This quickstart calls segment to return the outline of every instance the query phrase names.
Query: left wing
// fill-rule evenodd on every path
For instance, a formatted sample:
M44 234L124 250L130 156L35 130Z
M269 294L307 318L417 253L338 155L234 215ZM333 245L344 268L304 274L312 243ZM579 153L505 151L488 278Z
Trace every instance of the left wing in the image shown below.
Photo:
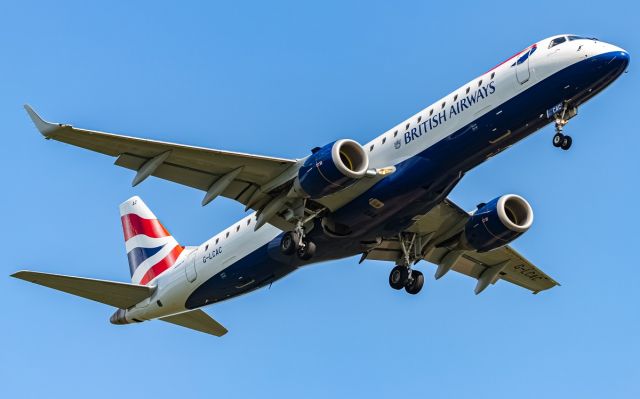
M416 247L419 257L440 267L444 267L477 279L476 294L480 293L490 284L494 284L501 279L517 285L536 293L553 287L559 284L516 251L508 245L487 252L463 251L453 251L445 245L447 240L455 234L461 232L463 227L470 215L451 201L446 199L426 214L420 217L416 221L406 232L416 234L418 242ZM398 238L384 238L381 243L362 256L366 259L396 261L404 255Z
M272 199L279 186L290 181L297 173L297 160L271 157L211 149L132 137L76 128L70 125L46 122L29 106L25 104L25 109L38 129L45 138L59 141L111 156L116 157L115 165L138 171L132 183L136 185L149 176L154 176L208 192L203 199L203 206L219 195L238 201L249 208L259 209ZM279 218L280 229L284 221Z

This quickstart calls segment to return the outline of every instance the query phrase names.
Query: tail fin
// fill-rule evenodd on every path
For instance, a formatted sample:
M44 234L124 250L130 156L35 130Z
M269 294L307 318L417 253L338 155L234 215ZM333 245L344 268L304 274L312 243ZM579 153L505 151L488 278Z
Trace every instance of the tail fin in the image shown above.
M145 285L176 263L183 253L184 248L170 234L146 205L139 197L135 196L120 204L120 212L124 235L126 249L132 278L132 283Z

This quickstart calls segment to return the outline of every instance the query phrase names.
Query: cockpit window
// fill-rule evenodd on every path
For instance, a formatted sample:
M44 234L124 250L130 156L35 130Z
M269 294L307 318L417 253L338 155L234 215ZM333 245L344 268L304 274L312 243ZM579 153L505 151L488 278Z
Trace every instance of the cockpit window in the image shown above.
M569 36L566 38L570 41L579 40L588 40L588 38L586 37L571 35L573 36Z
M566 41L566 38L563 36L555 38L550 42L549 47L550 48L551 48Z

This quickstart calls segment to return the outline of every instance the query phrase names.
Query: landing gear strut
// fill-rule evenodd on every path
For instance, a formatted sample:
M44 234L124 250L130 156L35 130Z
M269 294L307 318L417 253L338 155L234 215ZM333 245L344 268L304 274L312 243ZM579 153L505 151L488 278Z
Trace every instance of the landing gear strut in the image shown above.
M316 251L316 244L312 241L306 238L304 227L302 221L298 222L294 231L286 232L282 237L280 244L280 250L285 255L293 255L295 252L298 258L305 261L311 259L314 255Z
M563 150L568 150L572 144L572 140L571 136L563 134L563 129L570 119L576 115L577 115L577 107L569 107L565 101L561 110L555 114L555 134L552 142L554 146L562 149Z
M418 235L412 233L408 234L400 233L399 238L400 244L403 252L403 256L392 270L389 277L389 283L392 288L398 290L405 288L407 293L414 295L420 292L424 284L424 275L419 271L411 269L411 265L416 263L421 259L420 252L422 248L419 242L420 240Z

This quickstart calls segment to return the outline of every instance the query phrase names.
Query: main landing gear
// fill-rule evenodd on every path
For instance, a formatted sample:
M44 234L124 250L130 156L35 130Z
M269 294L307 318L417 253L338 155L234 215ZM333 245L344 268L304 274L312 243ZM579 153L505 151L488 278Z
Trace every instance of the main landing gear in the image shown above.
M310 259L315 255L316 249L316 244L312 241L306 238L304 229L302 223L298 223L295 230L296 231L286 232L283 236L280 243L280 250L285 255L291 255L296 254L298 258L305 261Z
M562 109L555 114L555 134L552 142L555 148L556 147L566 151L572 146L572 140L571 136L563 134L563 129L570 119L576 115L577 115L577 107L570 107L564 102Z
M392 288L398 290L404 288L407 293L414 295L420 292L424 284L424 275L419 271L411 269L411 265L416 263L422 258L420 253L422 246L420 242L420 238L417 234L409 233L401 233L399 236L400 245L404 256L398 260L398 263L392 270L389 277L389 283Z
M403 265L397 265L392 270L389 277L389 283L392 288L398 290L405 288L407 293L414 295L420 292L424 284L424 275L419 271L415 270Z

